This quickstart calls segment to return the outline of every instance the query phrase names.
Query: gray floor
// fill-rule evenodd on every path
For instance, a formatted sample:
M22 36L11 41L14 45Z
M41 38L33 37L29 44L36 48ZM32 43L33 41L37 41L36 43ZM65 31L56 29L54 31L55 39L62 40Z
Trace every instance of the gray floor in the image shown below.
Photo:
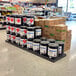
M76 22L67 22L67 24L69 27L69 28L73 30L72 42L72 46L70 51L68 52L66 57L55 63L50 62L37 56L30 53L22 50L7 43L5 43L6 36L6 32L4 30L0 30L0 76L76 76L76 44L75 46L76 40L76 33L75 35L76 31Z

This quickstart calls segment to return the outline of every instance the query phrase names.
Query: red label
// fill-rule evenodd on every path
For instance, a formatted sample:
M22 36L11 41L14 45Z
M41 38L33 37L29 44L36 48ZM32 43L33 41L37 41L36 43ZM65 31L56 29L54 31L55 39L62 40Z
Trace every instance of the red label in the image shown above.
M9 35L9 38L11 38L11 35Z
M33 19L30 19L31 24L33 21Z
M24 39L23 42L24 43L28 42Z
M10 26L8 26L9 31L10 30Z
M21 29L17 28L16 31L19 32L20 30Z
M24 33L27 33L27 30L24 30Z
M10 21L10 19L11 18L7 17L7 20Z
M11 22L15 21L13 20L15 19L11 18Z
M11 30L13 31L14 29L12 26Z
M13 40L14 39L17 37L13 36Z
M23 18L23 21L26 22L26 18Z
M19 23L21 21L18 17L17 22Z

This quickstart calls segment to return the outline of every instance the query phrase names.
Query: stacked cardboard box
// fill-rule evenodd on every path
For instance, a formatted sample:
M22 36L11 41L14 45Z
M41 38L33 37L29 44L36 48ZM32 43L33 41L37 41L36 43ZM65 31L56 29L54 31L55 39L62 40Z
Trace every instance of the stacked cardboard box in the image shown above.
M66 36L65 45L64 50L66 51L70 49L71 45L71 40L72 36L71 32L73 31L69 30L68 29Z
M58 18L54 19L37 19L35 22L36 27L37 26L41 26L42 28L42 36L46 37L50 39L54 39L60 41L64 41L65 43L65 49L63 50L67 50L70 49L71 39L71 31L67 31L68 29L68 28L65 24L65 19L61 18L57 19Z

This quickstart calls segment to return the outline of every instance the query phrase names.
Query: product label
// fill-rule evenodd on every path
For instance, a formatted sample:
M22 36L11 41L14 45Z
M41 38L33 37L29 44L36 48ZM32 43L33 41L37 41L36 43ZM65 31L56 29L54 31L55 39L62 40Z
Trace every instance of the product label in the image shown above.
M35 51L40 49L39 44L40 43L33 43L33 50Z
M15 41L16 37L16 36L11 35L11 40L14 41Z
M48 48L48 55L51 57L57 57L57 49L54 49Z
M34 23L34 19L32 18L27 18L27 24L29 25L33 25Z
M21 29L20 31L20 35L23 36L27 34L27 30L25 29Z
M42 54L46 54L47 48L48 47L44 46L40 45L40 53Z
M14 18L12 17L10 17L10 23L14 23Z
M10 22L10 17L6 17L6 22Z
M15 27L11 27L11 32L15 32Z
M41 36L41 29L36 29L36 36Z
M23 23L26 23L27 19L26 17L23 17Z
M15 18L15 24L21 25L21 18Z
M20 45L26 45L27 44L27 40L25 39L20 39Z
M61 54L62 52L62 46L59 46L58 50L58 54Z
M34 38L34 31L27 31L27 38Z
M20 29L18 28L16 28L16 33L19 33Z
M16 43L20 43L20 37L16 37Z
M33 48L33 45L31 41L27 41L27 48Z

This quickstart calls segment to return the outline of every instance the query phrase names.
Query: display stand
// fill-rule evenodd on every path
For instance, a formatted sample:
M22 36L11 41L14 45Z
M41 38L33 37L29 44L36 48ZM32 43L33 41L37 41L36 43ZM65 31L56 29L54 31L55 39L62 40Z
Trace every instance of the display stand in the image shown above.
M67 56L66 55L66 54L61 55L53 59L48 57L49 56L46 56L42 55L37 52L31 51L33 50L28 50L27 48L23 48L15 43L10 42L12 41L7 41L6 39L6 42L15 46L19 48L25 50L23 51L27 51L38 56L43 58L49 61L54 63L55 62Z

